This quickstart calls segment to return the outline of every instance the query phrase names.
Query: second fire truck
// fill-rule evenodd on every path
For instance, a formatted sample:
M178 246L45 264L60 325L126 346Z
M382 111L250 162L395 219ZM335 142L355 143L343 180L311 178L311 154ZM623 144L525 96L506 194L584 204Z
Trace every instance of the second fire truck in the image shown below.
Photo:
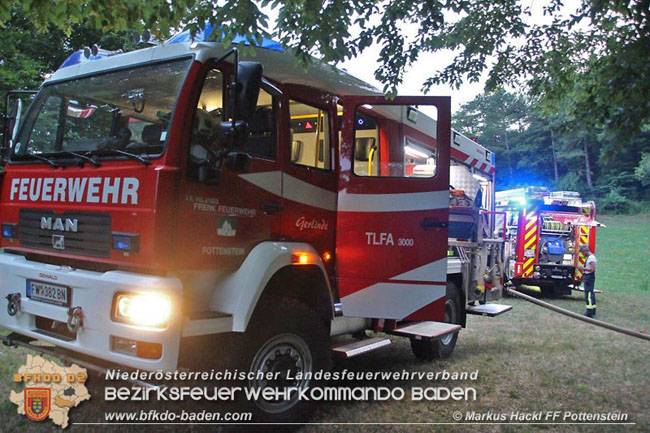
M529 187L496 192L496 209L504 213L502 222L506 243L506 270L508 279L515 286L527 285L540 287L543 293L551 295L569 295L572 289L577 289L582 279L582 272L578 267L585 264L586 257L578 252L582 245L588 245L591 251L595 253L596 243L596 228L604 225L596 221L595 203L591 201L583 201L578 192L566 191L550 191L544 187Z

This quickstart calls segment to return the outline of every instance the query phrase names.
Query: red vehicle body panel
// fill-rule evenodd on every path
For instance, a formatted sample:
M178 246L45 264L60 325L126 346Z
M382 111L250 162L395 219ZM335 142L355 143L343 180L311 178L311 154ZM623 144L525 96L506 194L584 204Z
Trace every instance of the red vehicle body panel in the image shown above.
M396 319L443 321L446 272L450 138L450 99L433 97L403 97L388 101L382 96L333 95L315 88L293 84L277 85L284 93L279 103L277 152L274 159L252 158L250 170L243 174L224 169L216 186L190 180L185 172L194 112L209 65L193 62L178 100L164 154L148 166L136 161L104 161L101 166L68 167L55 169L43 164L8 164L2 184L0 207L3 222L18 223L20 208L52 210L58 215L70 210L82 212L101 212L110 214L111 232L139 233L139 251L128 253L112 250L109 257L84 257L63 252L38 250L21 245L20 239L1 239L1 247L12 251L88 263L101 263L118 268L143 270L154 273L178 270L208 269L235 270L254 246L267 240L300 241L310 244L322 255L329 253L334 257L324 263L332 283L338 290L346 315ZM438 112L436 138L404 124L385 125L382 129L395 137L380 137L384 156L396 151L387 147L387 140L411 136L437 151L437 174L431 178L358 177L352 171L355 107L367 103L422 105L436 105ZM11 200L13 180L21 178L41 179L50 177L75 178L132 178L138 181L137 201L94 203L86 198L80 201ZM310 169L290 163L289 98L316 106L329 112L329 128L333 154L331 170ZM336 197L342 193L362 195L389 195L411 197L439 193L429 204L419 203L415 209L399 209L371 212L337 209ZM363 314L346 304L345 298L379 283L394 285L396 289L386 298L369 298L369 314ZM367 243L367 232L392 233L396 239L415 239L414 246L406 252L398 245L380 249ZM406 314L391 312L391 301L405 297L398 290L405 287L424 293L436 287L429 295L415 295L418 308ZM435 263L435 269L428 269L426 277L414 278L402 275ZM338 146L338 104L343 104L342 143ZM381 174L388 174L388 165L382 165ZM220 229L227 219L229 231ZM311 194L327 199L319 202ZM391 158L404 158L393 154Z

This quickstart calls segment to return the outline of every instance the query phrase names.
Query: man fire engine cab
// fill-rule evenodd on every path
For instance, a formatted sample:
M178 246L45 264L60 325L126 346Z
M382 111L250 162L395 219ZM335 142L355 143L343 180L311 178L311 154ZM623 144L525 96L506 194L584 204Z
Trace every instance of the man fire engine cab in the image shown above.
M389 100L363 82L326 65L313 65L307 73L294 67L294 59L272 41L264 40L253 62L239 62L237 50L224 51L220 43L209 41L210 27L192 39L186 31L158 46L127 53L75 53L43 84L12 139L8 163L3 174L0 207L3 252L0 256L0 293L5 304L0 316L0 326L11 331L4 343L29 347L37 339L55 347L37 349L97 369L115 365L146 370L229 367L259 373L289 370L291 379L268 383L257 375L248 378L248 386L309 387L309 375L297 380L295 372L312 372L329 368L332 353L348 358L392 343L389 338L333 339L370 330L410 338L415 355L423 359L451 356L459 330L465 323L467 288L460 275L476 246L468 240L456 262L458 279L447 279L450 149L450 99L441 97L399 97ZM295 395L285 400L261 400L251 403L258 420L288 421L305 409ZM436 120L423 113L426 109L437 114ZM490 281L499 281L498 274L490 273ZM486 272L472 264L479 276Z

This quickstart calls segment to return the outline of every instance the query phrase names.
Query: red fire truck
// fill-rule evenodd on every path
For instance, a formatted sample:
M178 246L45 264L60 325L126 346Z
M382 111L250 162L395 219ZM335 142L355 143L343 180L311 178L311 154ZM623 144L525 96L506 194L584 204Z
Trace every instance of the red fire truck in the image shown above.
M380 332L410 338L414 354L421 359L450 356L467 313L496 316L510 307L486 303L499 295L502 282L503 240L489 237L494 229L494 161L489 150L450 130L450 98L416 96L387 99L367 84L327 65L314 65L306 72L294 67L294 59L273 41L263 40L253 61L239 61L238 51L209 40L210 28L192 39L185 32L160 45L128 53L111 53L95 50L75 53L43 84L12 138L6 168L3 172L0 207L3 252L0 256L0 292L6 307L0 314L0 326L11 331L3 342L47 352L95 369L116 366L147 370L227 367L256 373L246 377L250 386L310 386L309 374L295 380L296 372L309 373L329 368L331 355L351 357L392 343ZM261 419L284 420L299 413L303 405L294 394L288 400L257 400L251 408ZM260 374L286 372L279 380L267 382ZM54 347L33 346L36 339Z
M582 279L582 272L577 266L584 265L586 257L578 252L581 245L588 245L591 251L595 253L596 239L596 228L604 226L595 220L595 202L582 200L579 193L570 191L551 191L544 187L528 187L496 192L497 210L504 212L505 218L499 221L505 225L507 274L510 281L516 286L524 285L537 286L547 295L569 295L572 289L577 289Z

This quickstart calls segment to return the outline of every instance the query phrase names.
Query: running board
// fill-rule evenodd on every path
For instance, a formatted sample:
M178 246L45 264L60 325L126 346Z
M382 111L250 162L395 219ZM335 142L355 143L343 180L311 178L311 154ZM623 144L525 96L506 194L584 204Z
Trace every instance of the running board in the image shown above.
M513 307L509 305L493 304L484 304L476 306L468 305L466 308L466 313L469 314L478 315L482 316L495 317L512 310Z
M445 336L450 333L455 332L461 329L461 325L439 322L428 321L410 324L395 329L391 332L396 335L419 339L433 339Z
M349 358L381 348L391 344L391 340L387 338L374 337L372 338L346 343L333 347L332 349L335 355L345 358Z

